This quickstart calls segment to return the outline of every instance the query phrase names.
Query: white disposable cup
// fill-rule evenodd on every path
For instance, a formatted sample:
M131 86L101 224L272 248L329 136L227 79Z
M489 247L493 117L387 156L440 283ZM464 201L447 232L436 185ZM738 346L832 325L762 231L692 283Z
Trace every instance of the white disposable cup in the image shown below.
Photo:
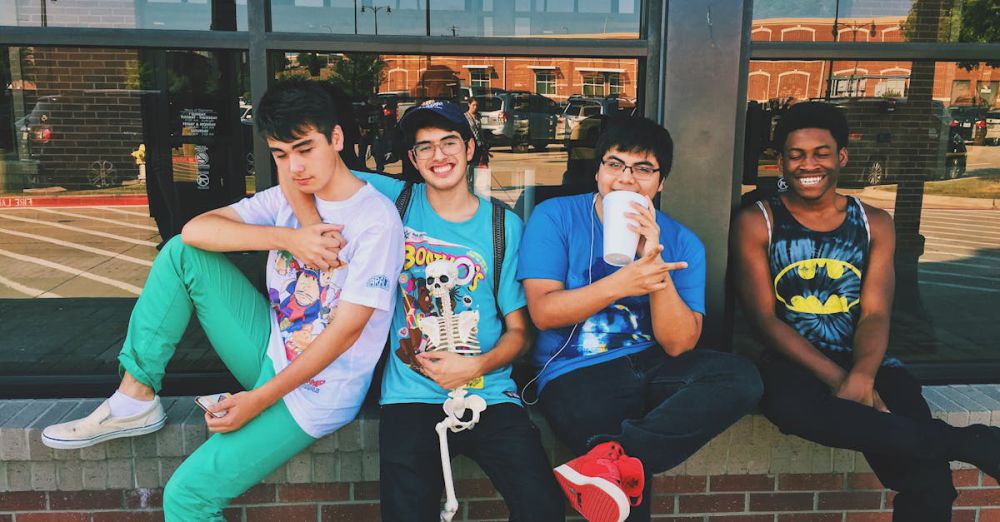
M641 194L628 191L612 191L602 198L603 236L603 258L606 263L616 266L625 266L634 260L639 240L639 234L629 229L629 226L635 224L634 220L626 216L637 211L631 207L631 202L635 202L644 207L648 207L648 200Z

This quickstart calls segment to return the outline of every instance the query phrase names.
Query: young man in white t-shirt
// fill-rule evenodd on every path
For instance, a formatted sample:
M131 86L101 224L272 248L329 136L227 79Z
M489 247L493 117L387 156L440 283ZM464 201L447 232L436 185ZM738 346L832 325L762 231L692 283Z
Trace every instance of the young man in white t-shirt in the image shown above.
M164 490L164 513L167 520L222 520L223 506L316 440L353 420L367 391L389 329L395 298L395 282L402 267L403 238L401 223L392 203L346 168L339 155L344 139L330 94L318 84L294 79L270 88L256 110L257 127L266 137L280 177L289 179L298 191L315 196L319 213L325 223L301 228L278 186L233 204L198 216L185 225L181 238L170 239L157 257L131 317L125 342L119 358L124 377L118 391L88 417L46 428L42 442L56 449L84 448L109 439L151 433L164 425L165 415L158 396L165 368L193 312L224 363L247 390L220 401L204 418L212 436L178 468ZM266 276L269 297L265 298L219 251L269 250ZM326 249L339 246L339 240L321 235L334 229L345 242L336 259Z

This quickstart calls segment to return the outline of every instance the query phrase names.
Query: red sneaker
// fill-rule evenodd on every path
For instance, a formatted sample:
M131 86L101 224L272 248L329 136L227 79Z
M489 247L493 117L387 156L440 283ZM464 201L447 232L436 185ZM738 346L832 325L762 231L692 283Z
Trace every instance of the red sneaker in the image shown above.
M629 499L633 507L642 503L642 498L645 477L642 462L637 458L624 455L616 461L620 477L621 487Z
M588 522L623 522L630 512L629 499L622 487L620 474L616 461L617 455L624 455L619 445L613 442L598 444L589 452L554 469L554 473L568 500L574 509L581 513Z

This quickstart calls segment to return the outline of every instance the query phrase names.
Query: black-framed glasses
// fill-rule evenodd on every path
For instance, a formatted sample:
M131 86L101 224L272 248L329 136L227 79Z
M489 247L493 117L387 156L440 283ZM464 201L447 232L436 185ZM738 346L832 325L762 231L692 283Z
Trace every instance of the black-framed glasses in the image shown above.
M633 165L629 165L617 159L609 158L600 162L612 173L619 175L623 174L626 170L630 170L634 178L642 180L652 179L661 170L648 165L643 164Z
M435 148L440 148L443 154L448 155L456 155L460 153L464 150L464 141L457 137L448 137L436 143L427 142L419 143L412 148L414 156L418 159L429 159L433 157Z

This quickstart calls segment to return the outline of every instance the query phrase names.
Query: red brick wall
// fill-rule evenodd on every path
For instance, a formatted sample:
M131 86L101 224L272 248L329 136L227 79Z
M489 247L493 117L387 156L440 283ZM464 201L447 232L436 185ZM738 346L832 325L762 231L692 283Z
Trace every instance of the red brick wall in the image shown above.
M891 504L893 493L885 490L872 473L825 473L814 474L687 476L662 476L655 479L654 520L662 521L746 522L891 522ZM257 485L239 498L225 512L226 519L232 521L378 521L378 482L348 483ZM162 520L162 489L0 493L0 522L94 522ZM975 470L955 470L954 480L960 494L955 504L953 521L958 522L994 522L1000 522L1000 485ZM487 479L460 481L455 485L460 497L460 508L455 520L477 521L506 520L507 514L503 502Z

